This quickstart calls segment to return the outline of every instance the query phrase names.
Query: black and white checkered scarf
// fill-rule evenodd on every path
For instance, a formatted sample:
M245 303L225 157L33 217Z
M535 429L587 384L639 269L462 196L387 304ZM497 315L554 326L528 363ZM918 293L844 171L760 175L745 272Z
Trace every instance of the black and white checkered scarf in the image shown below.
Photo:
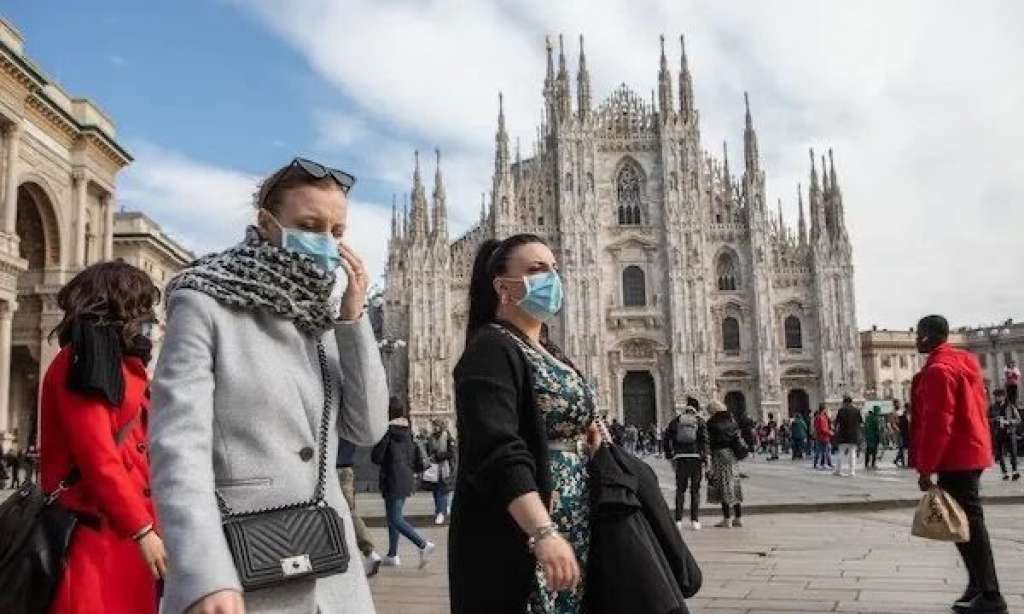
M275 246L261 237L254 226L249 226L243 242L222 252L204 256L176 275L168 284L166 290L168 296L177 289L185 288L205 293L225 305L246 310L266 310L292 321L301 332L313 336L318 336L334 327L335 314L329 300L335 281L334 273L326 271L311 258Z

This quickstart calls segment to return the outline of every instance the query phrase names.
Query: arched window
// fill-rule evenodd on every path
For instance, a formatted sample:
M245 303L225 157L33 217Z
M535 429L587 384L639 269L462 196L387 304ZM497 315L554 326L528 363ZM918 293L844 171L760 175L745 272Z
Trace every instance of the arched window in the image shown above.
M627 163L622 165L616 177L616 191L618 207L618 221L620 225L642 225L642 195L643 189L641 172L634 163Z
M786 318L784 322L785 344L787 349L802 349L802 330L801 323L798 317L791 315Z
M631 265L624 269L622 274L623 302L624 306L646 306L645 274L639 266Z
M717 273L717 281L718 289L722 291L736 291L740 286L740 282L739 267L735 256L732 252L726 251L721 254L718 258L716 269Z
M734 317L730 317L723 318L722 325L722 334L723 350L727 352L740 352L740 333L738 320Z

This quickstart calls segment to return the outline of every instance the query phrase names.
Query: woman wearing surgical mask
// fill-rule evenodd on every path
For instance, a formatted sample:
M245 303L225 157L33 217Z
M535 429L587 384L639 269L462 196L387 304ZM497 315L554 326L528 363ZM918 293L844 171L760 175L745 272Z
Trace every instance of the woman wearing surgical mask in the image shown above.
M334 467L338 436L357 445L375 445L387 429L387 394L384 371L364 305L368 279L362 261L344 242L351 175L297 158L264 181L256 197L257 224L248 228L241 244L198 260L168 283L167 327L153 383L152 424L153 492L171 563L165 586L163 611L173 614L236 614L244 612L361 613L374 611L347 507L337 479L322 480L324 467ZM245 590L234 554L221 527L224 517L310 502L316 495L340 517L350 558L346 571L318 577L309 572L310 559L281 561L286 579L262 590ZM339 300L332 300L338 278L348 282Z
M450 526L449 576L452 611L462 613L542 613L576 614L582 610L583 588L582 565L589 556L589 491L585 455L602 441L595 420L593 392L582 376L553 344L541 342L542 325L555 319L562 305L562 288L553 253L539 236L518 234L503 241L488 241L481 246L474 264L470 288L466 349L454 371L460 462Z

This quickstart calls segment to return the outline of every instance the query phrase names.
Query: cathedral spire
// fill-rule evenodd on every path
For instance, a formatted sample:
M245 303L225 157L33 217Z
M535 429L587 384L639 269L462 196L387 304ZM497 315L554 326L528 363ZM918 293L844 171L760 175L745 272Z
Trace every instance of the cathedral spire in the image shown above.
M818 176L815 166L815 158L813 148L809 149L809 156L811 165L810 174L810 184L809 201L811 224L811 241L816 242L827 233L822 195L819 187Z
M681 51L681 66L679 79L680 101L680 112L685 122L689 122L694 114L694 106L692 77L688 66L688 62L685 45L685 39L682 34L680 37Z
M571 94L566 59L564 51L564 38L562 34L559 34L559 70L557 79L558 87L558 101L559 119L567 119L572 113L571 104Z
M749 97L747 92L744 92L745 110L745 123L744 140L745 166L746 172L752 175L759 170L759 157L757 139L750 110Z
M798 208L799 212L798 227L798 237L800 246L806 245L807 241L807 229L804 211L804 205L802 197L802 187L798 182Z
M586 60L584 50L584 38L581 33L579 40L580 44L579 65L577 79L577 98L578 114L582 119L589 112L591 103L590 80L589 72L586 65Z
M401 237L404 239L408 237L410 224L409 223L409 212L408 193L403 193L403 204L402 217L400 231Z
M484 224L486 220L486 192L481 192L480 217L480 223Z
M415 157L415 162L412 191L412 199L410 237L414 238L426 236L429 224L425 191L421 178L419 158L419 153L417 150L414 155Z
M398 220L397 199L397 195L393 193L392 198L391 232L391 239L394 240L398 238Z
M834 164L832 149L829 147L829 163L830 169L829 173L830 177L830 184L838 237L844 240L848 240L847 230L845 224L845 214L841 191L838 182Z
M660 59L660 66L658 78L658 100L659 106L658 110L663 120L668 118L673 111L674 107L672 82L665 53L665 37L661 34L660 39L661 50Z
M782 206L782 200L780 196L777 201L777 208L778 222L780 233L780 235L784 235L785 231L785 225Z
M553 82L555 78L553 59L553 48L550 41L550 37L546 36L545 39L547 63L546 80L547 83Z
M723 175L722 180L725 190L724 199L727 204L731 205L732 201L732 182L729 169L728 156L727 141L723 141Z
M432 214L433 222L433 232L437 235L443 237L447 237L447 218L446 195L441 169L441 153L439 148L435 148L436 158L435 182L433 196L433 210Z
M505 118L503 108L503 94L499 91L499 105L498 126L496 134L495 171L495 175L504 175L508 173L510 164L509 155L509 137L506 129Z

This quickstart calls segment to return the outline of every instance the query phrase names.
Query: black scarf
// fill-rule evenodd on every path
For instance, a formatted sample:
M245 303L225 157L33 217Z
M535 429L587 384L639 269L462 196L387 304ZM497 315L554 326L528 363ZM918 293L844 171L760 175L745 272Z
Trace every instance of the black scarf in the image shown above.
M100 323L93 319L78 318L61 335L60 343L62 347L71 344L70 362L66 384L70 390L86 394L98 394L116 408L123 402L125 386L122 365L125 355L137 357L147 366L151 358L152 341L144 335L136 335L128 345L123 340L121 325Z

